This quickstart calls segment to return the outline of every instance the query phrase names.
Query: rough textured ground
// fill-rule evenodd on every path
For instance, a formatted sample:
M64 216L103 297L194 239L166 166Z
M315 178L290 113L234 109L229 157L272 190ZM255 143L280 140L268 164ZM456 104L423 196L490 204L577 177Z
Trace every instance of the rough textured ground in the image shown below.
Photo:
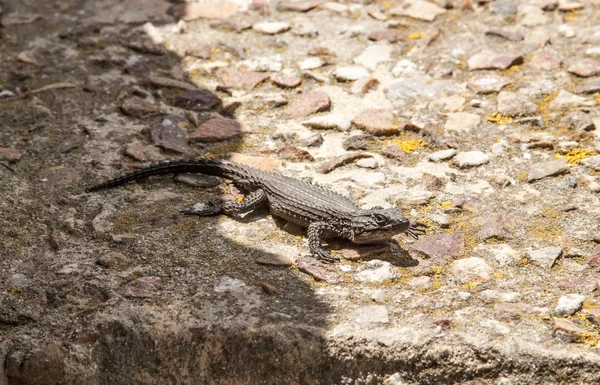
M441 0L435 1L298 1L241 0L170 3L159 0L4 0L0 5L0 363L0 384L411 384L446 383L493 384L600 383L600 230L600 179L600 2L593 0L567 1L538 0L508 1ZM416 242L402 235L390 247L360 248L333 241L328 247L343 258L338 265L323 265L305 256L308 247L301 231L259 212L240 218L182 218L177 212L198 201L241 198L243 192L205 177L157 178L101 193L83 194L85 187L152 161L203 156L225 157L324 184L366 206L400 206L411 219L429 222L429 234Z

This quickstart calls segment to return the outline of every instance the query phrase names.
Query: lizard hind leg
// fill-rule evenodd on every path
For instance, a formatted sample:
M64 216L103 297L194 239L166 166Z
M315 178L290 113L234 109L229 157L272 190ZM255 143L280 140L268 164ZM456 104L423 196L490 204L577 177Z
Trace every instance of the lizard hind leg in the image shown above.
M208 203L197 203L189 209L185 210L181 210L181 214L191 216L191 215L202 216L211 216L220 214L224 211L221 207Z
M225 203L225 204L218 206L213 204L201 203L196 203L191 209L180 211L185 215L209 216L221 214L221 213L229 215L241 214L255 209L267 202L267 195L262 189L258 189L249 194L240 202Z

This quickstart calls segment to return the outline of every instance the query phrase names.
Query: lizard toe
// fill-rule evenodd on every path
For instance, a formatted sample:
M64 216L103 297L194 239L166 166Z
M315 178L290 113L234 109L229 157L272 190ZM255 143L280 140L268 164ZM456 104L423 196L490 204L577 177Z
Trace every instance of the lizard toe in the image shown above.
M315 255L317 259L318 259L325 262L332 263L338 262L340 260L339 257L334 256L329 252L322 250Z

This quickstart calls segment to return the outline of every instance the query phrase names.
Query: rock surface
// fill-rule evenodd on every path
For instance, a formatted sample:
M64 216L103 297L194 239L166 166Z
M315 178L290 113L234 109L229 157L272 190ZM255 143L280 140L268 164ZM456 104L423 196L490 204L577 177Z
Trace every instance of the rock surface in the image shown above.
M80 1L3 0L0 9L3 56L0 84L0 384L137 384L192 383L355 384L404 383L592 384L598 381L600 235L597 226L600 203L599 74L598 5L593 1L326 0ZM401 231L384 244L359 245L326 236L322 246L341 261L330 265L309 256L306 229L270 216L263 208L235 216L190 217L178 213L197 202L237 204L251 192L225 178L190 174L153 176L106 191L83 193L90 185L134 171L149 163L202 157L224 159L316 183L357 203L356 213L370 207L400 208L410 223L425 222L427 233L415 239Z

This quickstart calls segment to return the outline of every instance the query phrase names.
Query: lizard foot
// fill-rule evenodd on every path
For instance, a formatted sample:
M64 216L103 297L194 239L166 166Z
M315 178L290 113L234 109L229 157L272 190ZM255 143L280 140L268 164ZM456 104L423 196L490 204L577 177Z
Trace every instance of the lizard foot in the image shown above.
M221 208L212 204L200 203L196 203L193 207L187 210L182 210L180 211L183 215L210 216L219 214L223 211Z
M430 228L427 224L420 222L416 222L411 224L406 232L408 234L415 239L418 239L419 236L422 235L426 234L426 229Z
M314 255L317 259L323 261L323 262L334 263L340 261L339 257L334 257L331 253L324 250L318 250Z

